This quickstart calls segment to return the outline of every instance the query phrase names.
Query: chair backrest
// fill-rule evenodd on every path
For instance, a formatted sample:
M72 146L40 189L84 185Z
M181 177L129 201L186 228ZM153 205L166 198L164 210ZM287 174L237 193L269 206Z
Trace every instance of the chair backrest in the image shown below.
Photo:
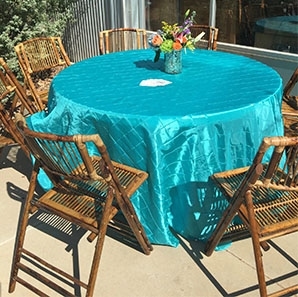
M57 66L70 66L70 61L63 46L62 42L60 37L38 37L19 43L15 48L17 54L22 67L31 74L41 71L50 69Z
M120 195L128 200L128 196L136 190L133 185L128 186L132 178L136 178L143 181L147 178L147 174L141 174L139 170L135 169L135 173L134 177L127 178L128 176L124 167L117 163L117 170L124 170L121 174L121 184L115 171L114 166L110 158L105 145L98 134L90 135L59 136L54 134L42 133L33 131L25 127L24 120L20 116L17 120L18 127L24 138L28 147L35 158L41 165L54 184L58 183L62 184L68 181L75 183L77 187L74 189L76 192L81 191L84 193L88 192L88 195L92 195L92 191L99 191L95 186L92 190L92 183L86 184L89 181L103 181L112 186L117 193L116 197ZM101 158L100 164L93 162L93 158L88 153L91 148L95 155ZM94 166L97 164L100 168Z
M255 186L262 186L282 191L287 191L292 189L297 191L298 183L298 137L268 137L263 139L262 143L256 155L245 180L241 183L243 188L246 185L250 187ZM270 156L269 161L264 165L263 160L264 156L268 157L268 152ZM250 173L256 172L256 182ZM261 174L256 168L260 168L262 166L263 170Z
M100 54L106 54L114 52L129 50L134 49L147 49L147 37L146 30L142 29L126 28L116 28L118 29L113 29L101 31L99 33L100 50Z
M197 42L195 46L201 48L205 48L209 50L216 50L217 48L217 41L219 29L218 28L206 25L192 25L190 28L191 33L194 38L200 34L200 33L205 32L205 35Z
M64 48L60 37L38 37L40 38L35 38L22 42L15 46L15 50L18 58L19 63L25 79L25 83L40 110L44 110L44 105L40 96L37 84L40 81L47 81L48 83L46 87L46 96L49 87L49 81L62 69L70 65L71 63L69 58Z

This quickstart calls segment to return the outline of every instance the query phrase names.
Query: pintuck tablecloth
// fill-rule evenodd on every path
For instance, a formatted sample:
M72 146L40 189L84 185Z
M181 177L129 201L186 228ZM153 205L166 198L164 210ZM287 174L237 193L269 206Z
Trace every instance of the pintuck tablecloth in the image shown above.
M187 238L205 240L209 236L225 206L225 200L219 196L209 178L212 173L237 167L249 165L263 137L284 134L281 114L282 80L276 71L261 63L243 56L214 51L199 50L183 53L183 69L181 74L171 75L163 72L163 59L156 63L153 62L154 52L149 49L121 52L94 57L74 64L57 75L52 82L49 97L48 112L37 113L28 119L29 126L38 131L51 132L63 134L86 134L99 133L105 142L112 159L144 170L149 173L149 178L132 199L138 215L152 243L176 246L179 241L173 233L177 232ZM44 178L39 179L44 188L49 187Z

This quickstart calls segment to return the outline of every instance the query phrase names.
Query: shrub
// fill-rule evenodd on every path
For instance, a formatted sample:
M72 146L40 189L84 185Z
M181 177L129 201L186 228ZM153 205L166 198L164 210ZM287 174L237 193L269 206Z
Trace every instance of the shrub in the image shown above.
M72 4L78 0L0 0L1 11L0 18L0 57L3 57L14 72L19 76L20 72L15 52L13 47L18 43L34 37L47 36L62 36L67 23L72 19Z

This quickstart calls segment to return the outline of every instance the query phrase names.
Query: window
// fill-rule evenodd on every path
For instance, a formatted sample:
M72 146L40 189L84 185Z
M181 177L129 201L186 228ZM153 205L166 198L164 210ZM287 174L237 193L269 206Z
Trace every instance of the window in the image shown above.
M162 20L172 23L180 22L183 17L184 12L189 8L197 12L197 23L201 23L208 24L214 11L210 10L210 4L216 4L215 19L215 23L219 30L218 41L228 43L269 49L274 50L294 53L298 53L297 43L298 35L298 0L198 0L172 0L162 1L152 0L146 2L147 11L149 8L151 14L147 13L147 18L150 14L150 20L147 24L149 30L156 30L160 28Z

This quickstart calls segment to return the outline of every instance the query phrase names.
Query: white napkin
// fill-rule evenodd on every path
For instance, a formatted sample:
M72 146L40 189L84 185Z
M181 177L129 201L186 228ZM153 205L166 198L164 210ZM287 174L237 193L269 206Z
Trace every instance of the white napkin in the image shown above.
M172 83L172 82L162 79L145 79L147 80L142 80L139 85L142 86L152 87L163 86L167 85Z

